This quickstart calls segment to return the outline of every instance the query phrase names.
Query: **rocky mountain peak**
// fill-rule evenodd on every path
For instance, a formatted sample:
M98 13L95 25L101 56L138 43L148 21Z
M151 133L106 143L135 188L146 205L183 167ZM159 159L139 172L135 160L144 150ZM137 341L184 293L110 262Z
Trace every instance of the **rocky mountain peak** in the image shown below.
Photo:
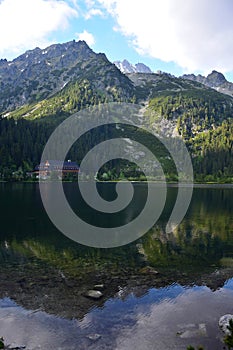
M233 83L230 82L226 80L225 76L221 73L215 70L214 70L206 77L199 74L198 75L190 74L186 74L182 76L182 78L188 80L195 81L212 88L220 92L228 95L233 96Z
M69 42L61 44L54 44L44 49L36 48L32 50L29 50L12 61L12 63L20 64L21 63L27 66L28 63L38 63L44 62L48 60L54 60L58 61L58 58L65 60L67 57L71 60L76 59L89 59L94 54L85 41L78 41L78 43L74 40Z
M130 62L125 59L122 61L117 61L113 62L117 67L117 68L121 70L121 72L125 74L132 73L152 73L151 69L149 67L142 63L138 63L134 65L130 63Z
M206 77L206 81L212 84L212 85L217 87L227 82L227 81L224 75L221 73L214 70Z
M101 90L107 87L110 91L117 86L120 93L127 95L127 91L130 90L132 83L125 75L121 74L114 64L111 63L103 53L97 54L87 45L85 41L77 41L73 40L68 42L60 44L54 44L44 49L37 48L27 51L12 61L0 60L0 112L14 109L25 104L40 101L56 93L65 87L68 83L86 78L93 84ZM122 85L122 90L118 87Z
M152 73L151 69L149 67L142 63L138 63L135 65L137 72L142 73Z

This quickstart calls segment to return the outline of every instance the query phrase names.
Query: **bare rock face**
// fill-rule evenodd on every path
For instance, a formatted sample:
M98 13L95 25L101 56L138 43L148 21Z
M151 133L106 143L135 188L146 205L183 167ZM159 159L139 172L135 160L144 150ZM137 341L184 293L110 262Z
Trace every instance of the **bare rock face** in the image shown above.
M122 61L115 61L114 63L117 67L117 68L121 70L121 72L126 74L131 73L152 73L151 69L149 67L142 63L138 63L134 65L129 62L125 59Z
M127 94L132 88L132 83L125 75L120 73L116 66L110 62L104 54L96 53L87 45L85 41L72 41L61 44L54 44L44 49L36 48L28 51L11 61L4 59L0 60L0 113L12 110L25 104L37 102L47 98L63 89L68 83L77 80L87 79L92 82L95 87L102 88L105 92L107 86L111 88L114 84L115 89L121 87L123 95Z
M228 95L233 96L233 83L230 82L226 80L225 76L221 73L214 70L206 77L199 74L198 75L190 74L186 74L181 77L184 79L189 80L201 83L202 84L214 89L220 92Z
M135 66L138 73L152 73L151 69L149 67L142 63L137 63Z
M227 81L222 73L215 71L211 71L213 72L209 74L206 78L206 80L209 84L209 86L217 87L222 85L223 84L227 82Z

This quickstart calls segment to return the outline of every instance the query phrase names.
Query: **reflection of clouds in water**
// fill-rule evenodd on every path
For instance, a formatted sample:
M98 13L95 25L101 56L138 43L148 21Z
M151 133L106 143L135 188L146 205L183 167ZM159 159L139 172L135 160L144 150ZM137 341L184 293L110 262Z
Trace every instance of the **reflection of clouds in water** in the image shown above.
M90 327L92 325L93 321L93 314L91 313L87 313L89 314L86 314L83 318L81 322L77 321L77 323L80 328L80 329L84 329Z
M132 327L124 328L117 338L117 350L137 350L141 349L152 350L164 350L185 349L190 342L194 345L202 344L211 346L214 341L220 342L222 335L218 328L218 319L224 314L232 311L231 307L233 300L233 292L228 290L223 289L213 292L206 287L201 290L189 290L173 299L166 299L155 305L152 305L149 314L139 313L135 316L137 320L136 324ZM190 330L191 329L183 339L176 332ZM207 335L203 333L202 324L206 324L207 330ZM190 334L190 341L188 334Z
M5 306L0 309L0 333L4 338L6 344L10 344L25 345L27 349L45 349L56 350L60 348L72 350L75 349L85 349L87 340L85 336L80 340L80 332L75 322L73 321L67 320L50 315L40 311L38 312L28 311L18 306ZM76 347L78 343L80 347Z
M201 343L208 349L214 349L221 348L222 333L218 329L218 320L223 314L232 313L231 305L233 304L233 291L225 288L212 292L208 287L197 287L186 289L178 285L173 285L167 288L152 289L141 298L135 298L132 293L123 301L117 297L106 302L103 308L95 308L84 317L82 321L59 318L41 311L37 312L28 311L7 300L5 301L0 300L0 334L4 336L6 343L17 343L17 345L25 345L30 350L43 349L58 350L59 348L65 350L100 350L104 349L119 350L186 350L187 345L192 344L196 346ZM93 336L102 336L97 341L88 339L89 334Z

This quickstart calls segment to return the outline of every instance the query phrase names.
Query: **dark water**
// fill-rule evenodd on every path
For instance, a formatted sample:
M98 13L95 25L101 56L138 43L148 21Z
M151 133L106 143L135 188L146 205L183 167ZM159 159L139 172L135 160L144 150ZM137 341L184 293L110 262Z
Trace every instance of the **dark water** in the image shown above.
M169 187L166 206L158 222L149 232L137 241L123 247L108 249L99 249L82 246L64 236L53 226L43 208L37 184L1 184L0 186L0 216L1 220L0 235L1 248L0 253L1 268L0 273L0 333L8 343L25 344L27 349L139 349L176 349L182 350L191 344L195 346L202 344L208 349L223 349L222 334L218 328L218 320L224 313L233 313L233 187L207 187L195 188L190 208L181 224L170 234L166 234L165 227L177 195L177 187ZM66 194L74 210L91 223L105 227L113 227L118 224L123 224L137 216L142 209L147 193L145 184L136 184L134 202L118 215L93 213L81 200L76 185L67 183L65 187ZM99 184L99 190L103 198L110 200L115 198L114 184ZM96 285L103 285L99 288L104 295L98 300L89 299L84 295Z

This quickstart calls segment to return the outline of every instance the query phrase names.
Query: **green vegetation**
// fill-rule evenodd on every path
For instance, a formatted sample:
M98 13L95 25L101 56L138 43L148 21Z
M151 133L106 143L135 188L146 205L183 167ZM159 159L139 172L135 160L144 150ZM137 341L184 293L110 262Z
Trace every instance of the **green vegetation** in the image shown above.
M184 139L191 155L193 164L196 182L204 182L233 183L233 164L232 160L233 150L233 101L231 97L219 93L198 83L176 78L167 74L154 76L153 81L144 79L143 85L134 87L131 85L129 79L113 68L103 56L96 66L92 58L85 63L85 70L79 62L67 72L53 70L53 75L66 74L69 81L58 91L43 100L42 95L34 97L34 102L23 106L8 113L6 117L0 119L0 180L10 180L18 181L27 179L27 173L33 169L39 162L42 151L50 134L59 123L70 115L87 107L113 101L118 102L136 102L142 99L149 99L149 107L144 117L145 125L153 127L154 123L162 119L169 120L172 126ZM153 152L160 161L168 181L177 181L177 172L169 154L159 142L148 133L138 129L125 129L121 137L127 137L143 144ZM127 178L131 180L145 180L144 174L138 170L137 166L123 161L113 161L105 165L100 171L97 178L102 181L117 180ZM79 163L88 150L100 141L116 135L115 131L100 130L88 136L71 149L69 158ZM78 73L78 78L73 76Z
M233 319L229 320L229 326L227 326L227 327L230 332L230 334L227 334L224 338L224 342L227 346L229 350L233 348Z
M51 124L47 123L35 123L22 119L17 120L4 118L0 120L0 179L10 180L11 179L18 181L26 178L27 177L26 173L34 168L35 165L38 164L40 158L45 144L52 130Z
M150 100L149 107L154 113L150 122L162 117L175 122L176 128L185 141L192 157L196 182L233 182L233 165L232 161L233 137L233 108L232 99L213 90L207 89L194 89L177 92L163 91Z
M123 100L116 89L112 89L107 93L97 89L93 85L88 79L80 80L72 81L68 84L59 92L53 96L39 102L23 106L8 114L8 118L11 117L15 119L22 118L29 120L39 119L46 117L46 120L57 124L70 115L82 109L92 105L97 105L100 103L106 103L112 101L119 102Z
M53 123L47 118L42 122L40 120L28 120L20 118L16 120L4 118L0 120L0 143L2 146L0 149L0 179L5 180L10 180L19 181L28 179L27 173L33 170L34 166L39 164L41 155L46 142L56 125L55 118ZM144 132L140 129L125 127L124 132L113 127L106 128L100 127L87 133L76 142L71 149L68 155L68 159L75 160L79 164L87 152L96 144L106 139L113 137L126 137L136 140L152 150L160 160L164 168L167 179L175 181L177 179L176 170L173 162L168 156L169 154L163 145L149 133ZM134 180L141 180L146 179L144 175L135 163L131 163L121 160L113 160L100 169L98 180L115 180L124 178L128 178ZM29 177L30 181L33 178Z

